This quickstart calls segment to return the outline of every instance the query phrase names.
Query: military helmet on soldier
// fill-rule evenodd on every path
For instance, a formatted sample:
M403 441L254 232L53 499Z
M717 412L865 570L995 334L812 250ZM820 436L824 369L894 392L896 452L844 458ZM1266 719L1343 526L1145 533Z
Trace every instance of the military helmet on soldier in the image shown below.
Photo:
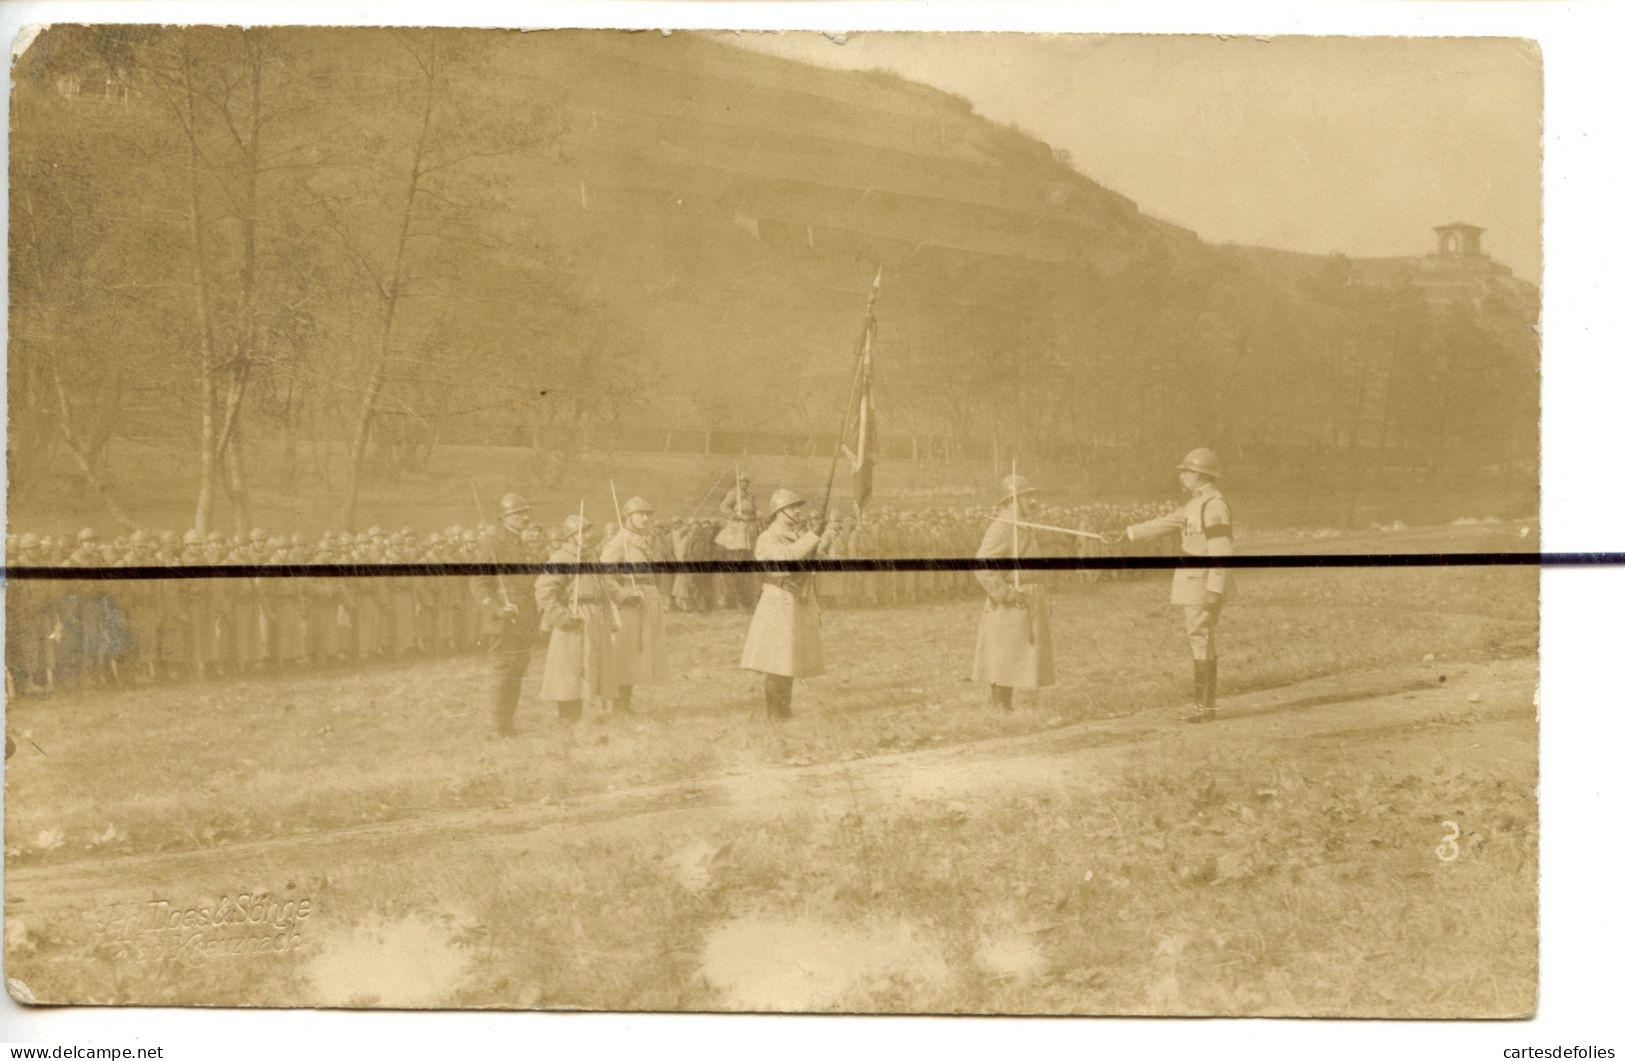
M567 538L578 532L589 529L593 526L592 521L580 516L573 514L566 517L562 526L562 535Z
M500 514L504 517L518 513L530 511L531 506L525 498L515 493L505 493L499 501Z
M769 504L769 518L775 517L782 510L794 506L804 504L804 500L794 492L786 488L779 488L772 493Z
M1190 451L1178 466L1178 470L1194 472L1215 479L1219 478L1219 461L1217 455L1213 450L1203 447L1199 447Z
M1002 496L1006 498L1037 492L1037 488L1021 475L1013 474L1006 477L1002 483Z
M96 542L98 537L95 531L89 527L84 527L77 533L77 541L82 544L87 544Z
M629 517L640 512L652 514L655 510L651 504L641 497L635 496L626 502L623 508L624 514Z

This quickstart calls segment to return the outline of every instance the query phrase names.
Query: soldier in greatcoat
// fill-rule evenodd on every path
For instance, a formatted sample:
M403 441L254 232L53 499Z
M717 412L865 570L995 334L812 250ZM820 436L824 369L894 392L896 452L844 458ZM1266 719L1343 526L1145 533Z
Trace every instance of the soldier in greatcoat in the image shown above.
M978 629L971 680L989 685L991 705L1006 712L1013 709L1013 690L1042 688L1055 683L1053 649L1047 596L1032 572L982 570L975 575L986 595ZM1003 483L1003 501L984 533L976 553L977 559L1026 557L1038 551L1032 533L1012 522L1025 519L1026 506L1036 489L1022 477L1011 474Z
M128 582L127 598L134 649L134 661L143 678L154 680L158 677L160 616L159 581L142 579ZM150 544L147 532L137 529L130 534L129 549L120 566L147 566L160 562Z
M1218 456L1208 448L1193 449L1177 467L1179 482L1190 498L1180 510L1132 525L1109 536L1113 539L1140 542L1178 534L1184 555L1222 557L1233 556L1232 512L1216 486L1220 474ZM1186 721L1200 723L1212 721L1216 716L1218 669L1216 631L1222 609L1234 595L1234 580L1227 568L1182 568L1175 571L1170 602L1182 607L1193 664L1194 705L1180 716Z
M624 593L620 585L598 574L544 574L535 581L534 599L544 627L550 634L541 688L542 699L555 702L560 719L574 722L581 717L583 701L615 694L619 680L613 639L620 600ZM592 561L588 545L592 524L574 514L565 519L562 539L548 560L559 565Z
M794 679L824 674L819 611L812 574L771 572L764 575L763 584L744 645L741 667L764 674L764 697L769 718L791 717ZM789 489L778 489L769 500L769 525L757 538L754 554L758 561L802 560L827 552L834 534L819 521L808 524L803 518L804 501Z
M537 598L527 590L524 580L502 575L477 576L472 583L473 597L482 618L482 635L491 647L493 691L493 713L499 737L517 736L515 718L524 674L528 669L538 630ZM500 501L501 525L488 541L483 558L491 563L519 563L527 561L521 534L531 523L531 505L521 496L509 492Z
M714 538L718 558L725 560L750 560L759 531L758 509L751 487L749 475L738 474L734 488L728 490L718 510L726 522ZM750 607L756 599L758 576L748 571L720 574L715 577L717 598L719 607Z
M56 590L50 583L19 580L6 587L7 666L14 679L14 692L28 693L31 683L37 682L47 693L54 689L55 646L60 639ZM37 536L25 532L18 541L16 563L22 566L48 566Z
M215 659L215 625L210 594L210 581L206 579L176 580L184 635L184 661L191 676L200 680L208 677ZM182 539L179 562L183 566L204 566L207 562L205 552L207 537L195 529L188 529Z
M653 575L627 575L603 576L619 586L620 627L612 634L612 646L616 672L614 705L617 712L631 713L634 686L663 683L667 676L666 629L663 596ZM660 558L652 531L653 506L640 497L632 497L623 507L624 523L603 545L598 559L607 563L650 563Z

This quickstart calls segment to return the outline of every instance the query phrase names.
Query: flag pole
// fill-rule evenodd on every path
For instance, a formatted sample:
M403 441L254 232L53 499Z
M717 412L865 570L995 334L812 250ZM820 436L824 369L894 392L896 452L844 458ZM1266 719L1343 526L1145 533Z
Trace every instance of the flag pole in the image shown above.
M580 617L579 602L579 596L581 575L580 566L582 562L584 531L584 499L578 504L578 525L576 529L577 542L576 547L576 568L572 590L571 609L571 617Z
M1011 525L1013 558L1019 562L1020 554L1020 537L1019 524L1014 521L1018 513L1016 473L1016 458L1012 455L1011 466L1011 480L1010 503L1012 520ZM1014 585L1017 590L1021 591L1021 571L1019 564L1014 569Z
M831 494L842 448L845 443L847 431L850 425L851 415L866 358L869 352L875 324L873 310L883 271L883 264L877 272L868 297L864 325L858 340L853 374L840 432L833 451L822 504L821 520L827 519Z

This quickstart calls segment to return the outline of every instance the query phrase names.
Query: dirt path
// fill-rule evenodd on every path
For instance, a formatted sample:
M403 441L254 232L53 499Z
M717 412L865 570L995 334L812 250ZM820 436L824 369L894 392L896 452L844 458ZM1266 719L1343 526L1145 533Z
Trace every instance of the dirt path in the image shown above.
M468 844L488 853L597 835L670 836L701 833L721 822L760 820L803 812L906 813L916 801L973 800L980 794L1056 790L1109 792L1124 774L1166 756L1351 761L1419 772L1444 758L1470 757L1484 775L1526 778L1534 760L1536 663L1527 658L1474 664L1410 664L1357 671L1225 699L1218 724L1185 726L1163 708L981 742L804 766L773 766L671 784L638 787L539 805L464 810L322 832L227 844L197 851L84 859L6 873L7 912L38 915L161 894L208 894L283 875L420 855L431 848L440 858Z

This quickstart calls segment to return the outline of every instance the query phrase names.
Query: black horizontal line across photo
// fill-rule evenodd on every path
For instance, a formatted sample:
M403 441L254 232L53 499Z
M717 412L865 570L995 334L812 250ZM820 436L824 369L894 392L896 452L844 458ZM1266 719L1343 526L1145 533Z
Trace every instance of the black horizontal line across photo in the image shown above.
M964 571L1029 571L1318 568L1506 567L1511 566L1567 567L1625 565L1625 551L1571 552L1517 552L1294 554L1268 554L1222 557L1194 556L973 558L812 559L797 561L668 561L637 563L592 562L307 564L153 565L110 567L63 567L7 566L6 579L51 581L245 578L469 577L503 575L635 575L755 573L851 573L947 570Z

